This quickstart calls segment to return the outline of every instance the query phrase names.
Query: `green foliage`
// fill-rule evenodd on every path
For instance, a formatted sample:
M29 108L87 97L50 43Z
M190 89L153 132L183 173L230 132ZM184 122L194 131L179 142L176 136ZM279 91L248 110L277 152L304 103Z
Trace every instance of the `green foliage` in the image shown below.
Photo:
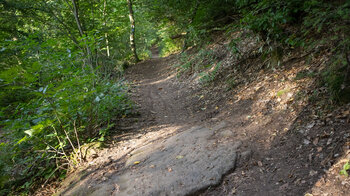
M348 65L347 66L346 58L345 60L343 56L338 55L336 56L335 56L331 64L326 68L322 74L323 81L330 91L334 100L336 101L340 101L344 100L346 102L350 100L350 93L342 89L342 85L344 84L344 80L345 78L343 73L345 73Z
M235 79L234 77L229 79L226 81L227 87L226 91L227 90L228 91L233 89L239 85L237 81L236 82L236 78Z
M278 91L276 95L279 97L280 97L291 90L287 89L284 89L279 91Z
M240 40L241 42L241 39L239 38L235 39L232 39L228 45L228 50L232 52L234 54L240 56L241 54L241 52L237 45Z
M336 33L331 36L340 38L339 31L348 31L347 22L350 16L350 9L349 2L345 1L334 2L330 1L314 0L293 0L289 1L269 0L234 0L222 1L216 0L212 1L204 0L177 1L161 0L157 2L146 0L141 2L151 20L158 25L162 32L166 32L166 36L162 34L162 40L168 43L173 43L179 40L163 39L183 33L187 33L182 38L182 42L186 41L189 45L195 45L200 46L206 43L210 40L209 34L213 31L218 30L224 30L228 22L240 22L240 28L248 29L260 35L261 38L266 44L274 47L282 45L292 47L306 46L311 43L310 35L321 33L326 29ZM229 46L236 52L233 44ZM232 25L237 27L239 25Z
M311 78L316 76L316 73L315 72L307 71L300 71L302 72L298 72L294 79L295 80L300 80L306 78L311 77Z
M346 175L344 176L348 177L348 170L350 170L350 166L349 162L348 162L344 164L342 170L340 172L341 175Z
M285 30L285 28L288 24L296 22L299 20L298 16L302 16L302 3L305 1L295 0L286 2L275 0L261 0L254 3L251 1L241 0L237 1L237 5L242 15L241 22L242 27L250 30L261 35L262 39L268 43L272 40L281 40L281 42L285 42L291 36Z
M306 33L310 32L315 31L319 33L326 28L330 26L334 26L334 24L338 23L337 28L345 28L345 27L343 22L350 19L350 6L349 2L341 3L327 4L321 1L313 0L304 2L304 10L309 13L305 18L303 24L307 27Z
M0 20L1 24L0 41L0 174L0 194L4 195L10 192L28 190L35 186L34 182L41 183L54 177L63 178L66 170L79 164L84 158L79 146L96 140L105 141L109 129L115 126L112 119L130 114L132 105L126 96L127 89L125 83L119 78L129 65L132 55L129 42L130 26L126 1L122 0L102 1L78 1L79 18L83 33L78 30L71 1L32 1L26 0L16 1L2 0L0 4ZM161 0L134 0L134 8L136 23L136 39L137 51L142 60L151 57L149 49L158 46L162 57L196 45L192 50L196 55L186 53L180 54L179 73L201 73L200 82L205 85L214 80L220 67L219 60L213 51L202 47L211 40L211 32L226 31L228 36L232 30L245 29L258 35L264 44L260 49L263 58L271 57L271 66L278 65L285 48L304 47L314 50L328 44L332 46L331 51L335 56L322 74L323 82L330 90L336 100L341 100L350 95L345 93L343 86L347 64L343 55L350 50L349 26L350 12L350 5L348 1L299 0L284 1L274 0L193 0L183 1ZM228 44L227 49L240 58L241 52L237 44L242 40L238 38ZM313 77L315 73L301 72L294 78L298 80L307 77ZM230 89L237 85L234 78L227 82ZM280 96L286 92L279 92ZM176 35L182 35L175 39Z
M221 65L221 62L218 62L213 69L214 70L209 70L209 72L204 72L200 74L200 78L199 80L201 84L206 85L213 81L214 81L214 80Z
M79 151L80 145L98 139L102 141L108 133L114 119L130 114L132 105L127 96L124 82L112 76L120 76L132 54L129 45L129 33L130 29L127 6L125 1L83 1L78 2L79 19L82 25L83 35L78 31L76 21L73 14L71 1L62 2L56 1L0 1L0 19L1 23L0 44L0 128L0 195L5 195L10 192L27 191L39 184L54 177L59 178L63 177L66 170L74 167L84 159L84 155ZM140 44L139 51L144 59L149 56L148 50L155 41L156 32L149 23L136 12L137 18L146 25L138 27L136 42ZM99 129L107 124L107 128Z
M212 65L217 63L217 58L212 50L205 49L201 49L194 55L190 55L186 53L181 54L179 59L180 63L177 65L179 73L180 74L188 72L191 73L200 72L204 70L212 67Z
M165 31L160 31L159 34L158 34L161 40L159 44L160 56L164 57L169 55L180 51L182 43L178 40L171 39L169 36L169 32ZM168 30L167 28L166 30Z
M80 47L72 46L70 41L65 37L59 37L51 38L39 31L30 35L6 40L1 42L0 56L2 60L0 71L0 125L1 129L0 136L0 195L5 195L11 192L23 191L27 192L39 184L54 178L63 178L67 170L78 165L85 157L79 150L81 145L92 140L96 137L102 140L107 134L106 130L98 132L98 128L118 117L130 114L132 105L126 94L127 88L123 81L112 81L106 77L103 67L97 66L93 69L88 66L85 56ZM86 43L91 44L91 49L95 50L92 43L96 43L96 37L92 35L82 38L90 41L82 42L82 47Z
M215 0L197 0L179 1L163 0L157 1L147 0L143 0L141 4L149 17L150 15L150 20L154 22L158 27L159 31L159 41L162 51L163 56L175 51L179 51L184 45L185 40L189 47L195 45L199 46L206 43L210 40L209 34L211 30L222 26L222 22L216 22L219 21L227 21L225 19L227 15L231 14L235 7L235 3L231 0L227 1ZM187 34L180 39L171 40L171 37L180 34Z

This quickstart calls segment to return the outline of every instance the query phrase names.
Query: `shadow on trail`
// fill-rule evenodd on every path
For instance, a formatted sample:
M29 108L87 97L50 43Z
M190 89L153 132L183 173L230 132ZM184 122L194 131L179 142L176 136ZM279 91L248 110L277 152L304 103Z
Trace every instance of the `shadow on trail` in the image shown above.
M254 117L255 108L260 97L264 96L264 87L256 91L250 98L237 101L232 106L224 105L224 110L229 111L228 115L216 114L209 110L199 113L201 109L191 96L196 93L192 89L178 83L175 72L169 65L173 64L174 57L160 58L154 58L130 68L127 79L135 83L134 101L140 105L140 120L136 123L135 130L115 137L116 142L128 141L134 138L139 139L134 146L126 150L121 158L108 161L101 165L86 168L78 180L73 181L63 193L68 193L77 187L82 195L97 190L101 191L100 187L105 186L100 195L115 193L124 189L117 182L127 182L131 179L117 179L129 171L137 171L142 162L125 166L132 152L145 146L161 143L172 136L182 133L195 125L206 127L224 121L228 123L225 127L233 132L234 136L227 137L226 141L218 139L217 143L232 140L242 142L242 147L236 151L242 152L234 166L225 176L215 183L208 184L208 188L197 190L188 194L199 195L228 195L232 194L243 195L303 195L311 190L325 175L334 162L333 155L343 153L340 148L345 142L343 136L344 132L349 132L350 123L342 122L331 124L323 124L318 120L311 119L313 103L309 103L296 114L291 115L291 108L283 109L265 113L262 117ZM146 159L141 161L146 161L155 154L160 152L155 149L149 149L145 155ZM147 179L147 174L151 177L154 169L151 165L141 179ZM163 168L166 176L172 174L171 168ZM242 156L251 149L252 153ZM330 138L332 138L332 144L327 144ZM140 194L143 190L138 190Z
M328 191L325 186L326 182L334 179L327 179L327 174L337 161L337 157L344 155L343 146L349 139L343 137L350 134L350 126L349 121L332 119L327 121L315 117L315 103L308 100L307 104L300 109L298 113L291 115L294 110L290 107L264 114L261 118L246 118L254 115L254 109L258 104L258 99L263 99L265 95L262 90L258 91L250 98L255 100L249 103L250 109L246 112L242 112L246 107L243 101L238 102L232 106L233 111L229 118L228 118L238 135L243 132L247 137L240 137L243 144L248 144L247 148L252 150L252 154L248 157L242 157L235 171L225 177L221 186L215 187L210 187L201 195L244 195L249 196L254 195L258 196L289 195L304 195L311 192L316 187ZM343 192L339 189L331 187L331 192L335 195L348 195L349 193ZM307 89L303 89L309 92L313 92L312 86ZM323 193L318 191L317 195ZM337 171L335 175L340 175ZM290 65L290 69L294 68Z

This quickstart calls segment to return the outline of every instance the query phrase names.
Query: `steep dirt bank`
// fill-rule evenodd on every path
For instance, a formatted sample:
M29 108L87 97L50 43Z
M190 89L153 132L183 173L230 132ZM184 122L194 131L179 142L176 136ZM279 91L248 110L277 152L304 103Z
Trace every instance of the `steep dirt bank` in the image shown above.
M237 34L242 40L238 45L242 58L236 58L236 55L224 48L226 40L208 47L222 63L214 81L207 87L201 89L197 94L204 100L197 103L197 110L205 108L203 113L220 121L225 120L234 128L236 135L251 151L248 158L242 157L240 163L234 172L226 176L220 186L210 188L202 195L303 195L309 193L315 195L349 195L349 179L338 173L349 158L350 114L349 116L350 104L338 106L332 103L329 93L324 86L319 85L324 68L329 65L331 54L327 48L317 51L308 52L300 50L291 50L280 58L280 66L269 67L274 59L270 56L264 60L257 54L260 44L243 32ZM232 79L236 85L232 87Z

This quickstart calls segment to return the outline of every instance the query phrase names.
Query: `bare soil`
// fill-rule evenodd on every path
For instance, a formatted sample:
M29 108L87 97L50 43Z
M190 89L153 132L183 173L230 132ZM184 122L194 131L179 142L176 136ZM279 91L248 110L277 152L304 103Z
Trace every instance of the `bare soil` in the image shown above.
M155 112L150 116L155 116L155 124L172 123L177 125L203 123L209 126L215 122L225 121L229 123L235 134L234 138L243 141L239 163L235 171L227 175L218 187L209 187L201 195L303 195L307 194L320 195L350 195L350 180L338 173L349 158L349 150L350 118L349 113L350 105L334 106L327 95L324 88L316 86L318 78L307 78L300 80L295 79L298 73L307 71L320 72L330 55L326 52L311 57L301 53L295 52L282 62L286 65L276 70L247 70L245 74L253 79L240 85L233 90L228 90L225 81L225 76L233 72L231 68L224 69L213 84L205 87L198 84L192 76L184 76L177 79L174 65L176 61L174 56L161 59L154 59L149 62L141 63L129 70L129 77L142 84L153 83L142 88L137 92L142 95L149 94L148 98L142 96L137 99L142 107L142 117L148 112ZM314 102L310 101L311 94L316 92L320 99ZM259 67L259 63L254 59L245 63L255 63ZM281 91L282 95L277 96ZM310 65L305 62L309 61Z
M220 122L225 122L233 132L220 140L231 140L242 141L242 145L238 150L239 158L235 169L226 174L218 185L212 186L195 193L197 195L350 195L350 180L339 173L345 163L350 157L350 123L350 105L334 106L326 95L325 89L316 85L317 78L306 78L299 80L294 79L298 73L306 71L319 71L327 60L329 55L326 51L306 62L307 55L295 52L282 62L285 66L272 70L263 68L255 58L245 61L243 66L255 63L255 67L247 68L243 74L251 79L239 83L234 89L229 89L226 81L228 75L236 74L235 66L229 66L222 69L213 83L206 86L199 84L196 75L177 77L178 72L174 66L177 62L177 55L159 59L157 54L151 59L131 67L127 70L126 79L132 83L131 95L137 105L138 117L122 119L115 131L116 135L112 139L109 147L96 153L82 170L71 175L61 186L59 194L64 194L72 187L85 183L95 184L105 181L111 176L118 175L124 171L124 165L132 151L148 144L160 142L189 128L196 125L211 127ZM218 47L214 49L219 53L225 53L223 59L230 60L229 54ZM322 101L311 101L310 96L316 93L318 97L324 96Z

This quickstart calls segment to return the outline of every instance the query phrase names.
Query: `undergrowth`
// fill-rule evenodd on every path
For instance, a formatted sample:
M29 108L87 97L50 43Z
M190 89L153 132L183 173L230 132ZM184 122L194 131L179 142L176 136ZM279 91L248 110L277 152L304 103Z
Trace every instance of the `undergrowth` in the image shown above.
M322 73L301 73L297 75L296 80L306 77L314 77L320 74L324 85L328 88L333 100L337 102L350 102L350 96L349 64L345 57L350 55L350 39L348 35L350 32L349 24L350 18L350 3L344 0L332 2L317 0L310 0L306 1L296 0L285 2L274 0L248 1L240 0L235 2L235 6L232 12L236 20L222 28L226 33L225 35L229 41L225 46L227 50L239 58L244 58L237 44L242 41L242 37L234 38L230 38L231 33L247 30L258 36L258 42L262 43L257 56L263 62L267 61L267 68L274 69L279 66L282 66L281 61L284 54L294 50L300 50L306 53L317 53L321 51L326 51L330 52L332 57L325 68ZM203 42L198 44L199 51L193 57L185 54L180 55L179 74L188 73L203 72L201 81L213 81L213 75L202 71L211 69L217 62L212 50L207 46L207 38L209 33L193 33L197 35L196 41L200 40L199 36L203 35ZM233 80L228 79L229 88L233 88L235 85ZM201 27L198 26L191 30L201 32Z
M80 149L84 144L99 140L103 141L108 131L101 128L104 127L111 128L114 119L131 113L132 104L127 95L127 87L122 80L113 81L97 68L92 70L87 66L82 66L84 62L79 53L67 53L65 49L56 47L57 42L50 41L40 44L35 39L22 41L9 41L7 46L2 51L1 55L10 55L13 50L20 51L21 59L19 63L8 57L7 66L2 68L0 75L0 125L1 129L0 136L0 195L28 193L34 188L56 178L62 179L68 171L73 169L86 160L86 154Z
M72 6L53 1L26 1L0 1L2 27L0 53L0 195L23 193L27 193L40 184L44 184L53 178L64 178L66 172L80 164L86 158L80 147L86 143L104 140L109 128L114 126L113 119L127 115L131 112L132 105L127 96L127 88L124 82L119 78L132 56L129 44L129 24L127 7L120 1L112 1L104 4L98 1L83 1L79 3L80 18L84 28L77 30L72 19ZM333 1L319 0L293 0L289 1L267 0L206 1L202 0L176 1L158 0L157 2L146 0L137 2L135 14L139 25L136 30L138 49L141 58L146 59L151 55L146 49L158 44L163 57L175 52L186 51L179 56L178 74L200 74L200 84L206 85L214 81L220 70L222 60L208 44L218 40L211 39L211 35L226 31L225 40L231 41L223 46L240 61L246 58L258 58L273 70L279 66L285 66L281 62L283 54L296 50L314 54L325 51L332 57L320 73L299 73L294 80L298 80L308 77L320 77L320 84L328 88L333 100L339 103L350 101L350 53L350 3L346 0ZM253 55L244 56L239 46L243 38L233 38L232 33L242 31L252 32L261 46ZM228 89L233 89L239 84L239 80L233 77L227 79ZM245 72L246 66L239 71ZM190 52L185 50L193 46ZM315 90L314 97L318 95Z

